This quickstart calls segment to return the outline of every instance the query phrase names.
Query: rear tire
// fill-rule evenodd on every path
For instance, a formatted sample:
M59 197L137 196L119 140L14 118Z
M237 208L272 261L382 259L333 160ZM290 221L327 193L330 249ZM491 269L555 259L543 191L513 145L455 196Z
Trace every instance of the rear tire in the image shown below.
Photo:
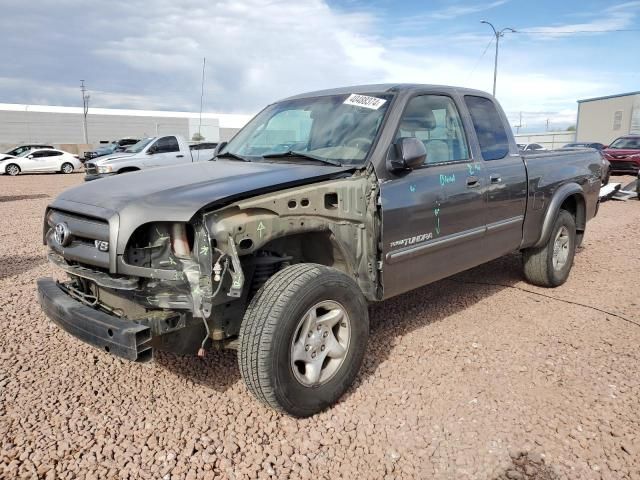
M250 392L265 405L297 417L310 416L335 403L352 384L358 372L365 353L369 330L367 302L353 278L335 269L315 264L296 264L279 271L268 280L253 298L244 316L240 331L240 346L238 356L241 374Z
M65 174L69 174L73 172L74 170L74 168L72 164L67 162L61 166L61 172Z
M20 172L21 174L21 170L19 166L15 164L8 164L5 169L5 173L11 176L17 176Z
M523 251L523 264L524 274L528 282L543 287L556 287L565 283L572 267L576 246L576 231L575 220L572 214L565 210L560 209L549 238L544 246L537 248L531 248Z

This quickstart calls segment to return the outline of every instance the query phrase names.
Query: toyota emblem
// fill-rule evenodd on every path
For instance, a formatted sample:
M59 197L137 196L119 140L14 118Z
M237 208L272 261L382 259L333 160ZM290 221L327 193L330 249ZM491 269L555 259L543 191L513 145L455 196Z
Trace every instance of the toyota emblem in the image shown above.
M57 243L65 248L69 244L71 240L71 236L68 227L65 223L59 223L55 225L54 233L54 237Z

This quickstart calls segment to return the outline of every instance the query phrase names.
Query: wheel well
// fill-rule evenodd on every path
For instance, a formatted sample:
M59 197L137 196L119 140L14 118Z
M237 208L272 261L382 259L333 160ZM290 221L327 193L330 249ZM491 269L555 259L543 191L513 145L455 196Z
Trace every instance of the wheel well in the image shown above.
M346 259L342 250L330 231L322 231L320 232L308 232L290 235L285 237L278 238L264 245L264 247L260 250L274 252L279 254L293 257L291 263L314 263L332 267L351 275L353 268Z
M131 172L135 171L139 171L140 169L136 167L125 167L117 171L118 174L123 173Z
M585 231L586 217L586 209L584 199L582 196L576 193L567 197L563 202L560 209L565 210L572 214L575 220L576 224L576 228L577 232L581 233Z

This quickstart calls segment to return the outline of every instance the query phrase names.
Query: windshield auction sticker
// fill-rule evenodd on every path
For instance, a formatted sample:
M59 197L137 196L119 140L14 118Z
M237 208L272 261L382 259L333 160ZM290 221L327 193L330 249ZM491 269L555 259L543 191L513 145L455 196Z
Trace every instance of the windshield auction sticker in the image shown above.
M355 94L351 94L344 102L344 104L349 105L362 107L370 109L375 110L379 109L387 100L374 97L363 95Z

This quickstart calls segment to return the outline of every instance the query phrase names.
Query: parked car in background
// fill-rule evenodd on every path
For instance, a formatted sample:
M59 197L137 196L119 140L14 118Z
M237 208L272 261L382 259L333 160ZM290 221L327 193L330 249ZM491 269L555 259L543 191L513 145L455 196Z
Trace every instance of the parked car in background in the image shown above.
M357 86L299 95L270 104L216 152L216 161L170 166L69 188L48 206L42 223L50 261L70 277L63 283L48 277L38 280L39 299L45 313L63 329L103 351L135 361L150 360L155 350L204 355L206 349L237 348L240 373L251 393L264 404L296 416L309 416L335 403L355 379L365 354L369 332L368 303L388 299L516 251L522 251L525 278L533 284L551 288L565 283L572 268L575 250L597 210L600 187L600 155L588 149L519 155L506 115L492 96L480 91L451 87L407 84ZM211 369L231 368L211 362Z
M537 151L542 150L542 151L546 150L546 148L539 144L535 143L530 143L532 144L517 144L518 147L520 151L530 152L533 151Z
M141 140L138 138L126 137L128 138L124 138L114 141L113 143L117 144L115 151L118 152L126 150L128 147L133 145L139 142Z
M125 151L128 147L133 145L140 141L139 139L131 138L122 138L124 139L117 140L111 143L101 145L93 151L89 151L84 153L84 161L103 156L112 154L117 152L121 152Z
M631 135L620 137L615 140L606 148L603 151L605 158L611 163L611 173L637 175L640 171L640 135Z
M47 148L24 152L23 156L17 156L6 158L0 162L0 173L15 176L21 173L52 172L71 173L82 168L82 164L76 155L57 149Z
M23 155L32 150L42 148L47 148L52 149L53 147L52 145L38 144L24 144L15 147L8 151L3 154L0 154L0 161L7 157L15 157Z
M575 142L573 143L566 144L563 148L593 148L600 151L607 147L604 144L596 142Z
M115 153L119 145L115 143L111 143L113 144L108 144L102 145L94 150L85 152L84 155L84 161L103 156Z
M209 155L209 150L194 150L192 155L192 151L184 138L178 135L168 135L142 139L137 143L129 147L123 152L119 152L92 160L85 163L85 182L108 176L163 166L209 160L213 157L213 149Z

